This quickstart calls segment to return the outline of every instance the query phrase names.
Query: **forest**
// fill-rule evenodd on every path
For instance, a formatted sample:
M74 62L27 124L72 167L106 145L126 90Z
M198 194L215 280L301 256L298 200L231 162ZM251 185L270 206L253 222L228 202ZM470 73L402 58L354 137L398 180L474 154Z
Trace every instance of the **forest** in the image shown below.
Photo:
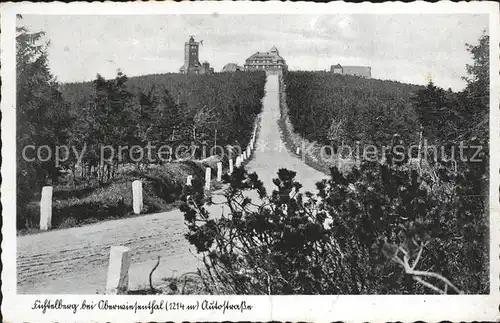
M392 81L385 81L374 79L366 79L354 76L336 74L329 72L291 71L285 75L284 80L287 96L287 103L290 118L296 131L310 141L316 141L322 144L329 144L333 141L352 145L356 141L367 143L386 144L391 141L393 134L400 133L405 142L418 142L418 122L416 113L411 103L411 98L422 86L411 85Z

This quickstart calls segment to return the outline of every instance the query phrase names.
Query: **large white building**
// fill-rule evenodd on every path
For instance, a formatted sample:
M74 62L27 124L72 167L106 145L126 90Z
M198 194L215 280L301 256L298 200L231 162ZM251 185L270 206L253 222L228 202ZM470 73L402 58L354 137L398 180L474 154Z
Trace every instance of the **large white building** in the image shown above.
M247 58L244 66L245 70L250 71L256 71L260 70L269 71L280 71L287 70L288 67L283 57L281 57L277 48L274 46L267 52L257 52L248 58Z

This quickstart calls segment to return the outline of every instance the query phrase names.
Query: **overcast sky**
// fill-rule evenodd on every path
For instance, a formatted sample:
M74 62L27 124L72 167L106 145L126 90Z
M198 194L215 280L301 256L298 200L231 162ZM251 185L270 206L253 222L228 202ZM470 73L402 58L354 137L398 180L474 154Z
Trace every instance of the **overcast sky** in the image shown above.
M371 14L339 15L215 15L107 16L69 16L25 15L19 24L26 25L33 31L43 30L51 42L49 57L51 71L61 82L93 80L98 73L106 77L114 77L118 68L130 76L158 73L175 72L183 65L183 43L193 34L197 40L203 40L203 45L200 49L200 61L208 61L219 72L226 63L232 62L243 65L246 58L257 51L267 51L275 44L291 70L324 70L335 64L372 66L372 78L388 79L417 84L426 84L428 74L438 86L460 90L465 85L460 78L465 75L465 64L472 62L464 43L476 43L483 30L488 31L488 15L375 15Z

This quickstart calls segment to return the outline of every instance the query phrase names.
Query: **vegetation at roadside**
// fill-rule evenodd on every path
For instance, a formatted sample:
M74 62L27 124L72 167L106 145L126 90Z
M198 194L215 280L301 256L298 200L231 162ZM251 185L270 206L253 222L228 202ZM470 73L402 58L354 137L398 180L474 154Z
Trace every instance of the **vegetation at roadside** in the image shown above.
M59 184L54 189L52 216L52 228L64 228L88 224L100 221L120 218L134 215L132 205L132 181L141 180L143 184L143 208L142 213L151 213L169 210L178 204L188 175L192 175L203 183L205 168L210 167L215 171L215 164L197 161L183 161L169 163L162 165L152 165L139 170L132 164L122 167L110 183L100 184L95 180L90 182L79 182L75 186L66 184L61 177ZM40 214L39 207L39 195L35 195L35 199L27 204L17 216L17 227L20 234L37 232ZM71 180L71 176L67 176L66 181Z
M204 278L207 286L221 286L235 294L406 294L443 293L463 293L480 294L489 292L488 250L488 220L487 207L481 198L468 196L480 182L473 170L458 175L444 170L437 179L420 176L417 171L408 169L404 164L390 163L384 165L364 161L360 168L345 176L333 167L330 178L318 183L316 192L299 192L301 184L295 181L295 172L284 169L280 170L274 182L276 189L268 195L256 173L248 174L241 168L223 179L231 186L224 193L230 214L211 215L203 205L212 203L205 199L201 185L196 185L185 192L188 197L181 207L189 230L186 237L202 256L207 274ZM251 200L249 191L255 191L261 200Z

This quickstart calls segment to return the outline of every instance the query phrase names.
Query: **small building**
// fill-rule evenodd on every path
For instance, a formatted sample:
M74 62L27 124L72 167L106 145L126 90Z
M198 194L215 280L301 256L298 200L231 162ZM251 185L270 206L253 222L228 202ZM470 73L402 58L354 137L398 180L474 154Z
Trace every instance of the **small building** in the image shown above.
M205 74L209 74L214 73L214 69L211 67L210 66L210 65L208 61L204 61L202 64L203 70Z
M337 74L349 75L362 77L367 78L371 78L371 67L367 66L343 66L339 64L335 65L332 65L330 71Z
M277 48L274 46L267 52L257 52L248 58L246 60L244 67L245 70L250 71L256 71L260 70L269 71L283 71L288 69L285 60L281 57Z
M180 73L185 74L206 74L213 73L213 68L210 68L210 64L205 61L202 65L199 61L199 47L202 42L194 41L194 36L190 36L189 41L185 42L184 53L184 65L179 69Z
M244 67L241 66L236 64L237 63L228 63L223 67L222 72L229 72L244 71Z

